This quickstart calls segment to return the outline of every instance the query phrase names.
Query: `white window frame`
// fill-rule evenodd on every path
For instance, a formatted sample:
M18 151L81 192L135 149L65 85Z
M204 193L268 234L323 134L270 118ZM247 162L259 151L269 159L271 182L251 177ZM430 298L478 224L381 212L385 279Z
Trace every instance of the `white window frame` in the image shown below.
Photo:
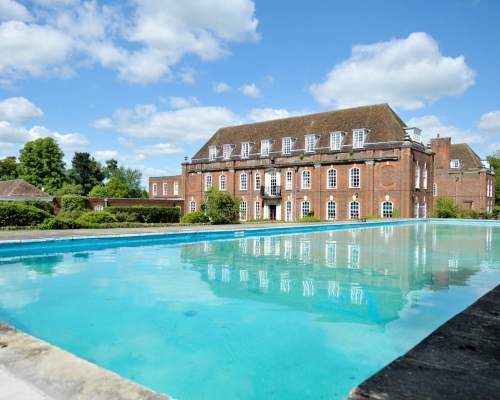
M173 190L173 195L177 196L179 193L179 185L178 181L174 181Z
M157 188L158 190L157 186L157 183L153 183L152 186L152 192L153 196L157 196L157 191L158 193Z
M423 189L427 189L428 183L428 174L427 163L424 163L422 182L422 187Z
M454 159L450 160L450 168L455 169L459 169L460 167L460 160L458 159Z
M94 211L98 211L96 212L102 211L104 210L104 206L102 204L98 204L94 206Z
M330 221L336 220L337 215L336 210L336 202L332 200L329 200L326 204L326 218L329 222ZM330 208L331 205L333 205L333 212Z
M241 173L240 176L240 191L247 191L248 189L248 174L246 173Z
M163 181L162 188L162 193L164 196L168 195L168 183L164 182Z
M270 155L271 149L271 140L269 139L263 139L265 140L261 140L261 156L263 157L267 157Z
M382 218L393 218L394 210L394 206L392 202L390 201L385 201L381 203L381 214L380 214ZM390 204L390 210L385 208L386 204Z
M357 149L364 148L364 146L366 138L366 129L354 129L353 132L353 140L352 145L353 149Z
M216 159L217 155L217 147L215 146L209 146L209 160L212 161Z
M195 202L194 200L190 202L190 213L195 212L196 210L196 200Z
M246 221L248 216L247 202L245 201L240 201L239 212L240 213L239 217L240 221Z
M292 190L293 186L293 173L291 170L287 170L289 171L286 171L285 180L285 190Z
M227 179L226 175L223 174L219 176L219 190L222 191L227 191Z
M231 158L232 150L233 152L233 145L231 144L224 144L223 147L223 159L227 160Z
M335 131L337 132L331 132L330 135L330 150L335 151L341 150L342 143L343 139L343 133L339 131Z
M316 142L316 135L314 134L308 134L306 135L305 136L305 152L308 153L313 153L315 152Z
M257 191L259 191L262 183L261 176L259 172L256 172L254 176L254 189Z
M250 142L242 142L241 145L241 158L244 159L248 159L250 155Z
M204 185L205 191L209 191L213 184L213 179L211 175L206 175Z
M349 202L349 211L348 209L349 215L349 219L352 220L356 220L360 219L361 213L361 211L360 202L356 200ZM355 204L357 204L357 218L353 218L352 207Z
M256 200L255 203L254 208L255 212L254 216L256 220L259 220L261 216L261 204L259 200Z
M438 193L438 187L437 183L433 183L432 191L433 197L437 197Z
M349 171L349 188L355 188L357 189L361 187L361 172L360 168L356 167L352 167ZM354 175L354 171L357 171L357 177L355 176ZM356 178L357 180L357 186L356 183Z
M288 155L291 154L292 146L292 138L290 137L284 137L282 140L282 152L284 155Z
M337 170L334 168L330 168L327 172L327 186L326 184L327 189L336 189L337 187Z
M311 211L310 202L309 200L305 200L301 202L301 218L303 218L308 215ZM307 203L307 214L305 211L305 206Z
M301 189L304 190L310 190L312 186L311 172L308 170L303 170L301 173ZM305 181L306 183L305 179L304 181L306 173L308 175L307 184L306 186Z
M285 212L286 210L285 218L287 222L289 222L293 221L293 206L291 201L289 199L285 204Z
M417 159L415 166L415 188L419 189L420 187L420 168L418 160Z

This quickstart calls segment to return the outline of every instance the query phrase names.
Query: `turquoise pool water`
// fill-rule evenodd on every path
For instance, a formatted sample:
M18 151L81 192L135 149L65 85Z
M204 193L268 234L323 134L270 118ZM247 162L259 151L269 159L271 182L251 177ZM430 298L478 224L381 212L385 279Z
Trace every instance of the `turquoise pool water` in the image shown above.
M344 230L322 230L289 234L243 233L224 233L219 240L209 240L210 235L199 236L202 240L156 237L128 240L82 241L0 247L0 319L40 338L158 391L163 391L178 399L343 399L350 389L408 350L436 328L500 282L500 225L419 223Z

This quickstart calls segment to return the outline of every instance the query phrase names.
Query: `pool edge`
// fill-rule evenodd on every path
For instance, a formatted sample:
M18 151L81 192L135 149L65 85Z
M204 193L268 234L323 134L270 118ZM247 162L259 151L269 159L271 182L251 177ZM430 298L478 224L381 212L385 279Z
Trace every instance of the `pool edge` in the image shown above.
M128 400L170 400L167 395L155 392L143 386L96 365L58 347L41 340L0 321L0 366L11 376L11 380L19 390L34 388L45 398L52 400L66 399L93 400L119 399Z
M496 397L500 391L500 360L497 356L500 352L500 338L497 334L500 330L500 284L478 299L474 303L432 332L428 336L406 353L395 360L353 389L346 400L415 400L419 399L438 400L469 400L475 398L487 399Z

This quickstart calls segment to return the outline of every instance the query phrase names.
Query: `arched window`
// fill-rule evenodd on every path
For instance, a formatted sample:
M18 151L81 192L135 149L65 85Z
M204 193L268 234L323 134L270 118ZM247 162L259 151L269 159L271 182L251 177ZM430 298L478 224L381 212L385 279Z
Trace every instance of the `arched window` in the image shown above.
M96 206L95 204L94 211L103 211L104 209L103 205L101 204L97 204Z
M292 203L291 201L287 201L286 204L286 221L290 222L291 221L293 220L292 211Z
M246 221L247 219L247 202L245 201L241 201L240 204L240 220L242 221Z
M219 190L222 191L226 191L227 189L227 179L225 175L221 175L219 178Z
M205 178L205 191L207 191L211 189L212 185L212 176L210 175L206 175Z
M301 213L301 218L308 216L310 213L310 202L308 201L304 201L302 202Z
M415 188L420 188L420 168L418 160L415 165Z
M328 201L327 204L327 220L335 220L336 218L336 203L333 201Z
M359 219L360 215L360 207L359 202L355 201L353 201L349 203L349 218L353 220L355 219Z
M301 188L304 189L311 189L311 175L310 171L306 170L302 172L302 183Z
M255 211L254 218L257 220L259 220L261 215L261 205L260 201L255 201Z
M383 218L392 218L393 216L393 203L389 201L386 201L382 203L381 209L381 214Z
M360 169L356 167L354 167L350 169L350 174L349 187L352 188L360 188Z
M427 189L428 183L428 176L427 163L424 163L423 173L423 177L422 184L423 189Z
M246 191L248 188L248 175L245 173L241 173L240 178L240 190Z
M255 175L255 190L258 191L260 190L261 184L261 176L259 172L256 172Z
M152 185L152 192L153 196L156 196L157 194L157 185L158 184L154 183Z
M163 183L163 195L167 195L168 193L168 183Z
M195 201L191 201L190 204L190 212L195 212L196 210L196 203Z
M327 171L327 189L335 189L337 186L337 170L332 168Z

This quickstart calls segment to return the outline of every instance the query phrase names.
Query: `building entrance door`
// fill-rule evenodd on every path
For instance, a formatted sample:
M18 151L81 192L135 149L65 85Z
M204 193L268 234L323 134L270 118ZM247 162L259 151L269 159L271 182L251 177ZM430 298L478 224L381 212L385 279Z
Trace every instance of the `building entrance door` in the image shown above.
M276 205L269 205L269 219L272 220L276 220Z

